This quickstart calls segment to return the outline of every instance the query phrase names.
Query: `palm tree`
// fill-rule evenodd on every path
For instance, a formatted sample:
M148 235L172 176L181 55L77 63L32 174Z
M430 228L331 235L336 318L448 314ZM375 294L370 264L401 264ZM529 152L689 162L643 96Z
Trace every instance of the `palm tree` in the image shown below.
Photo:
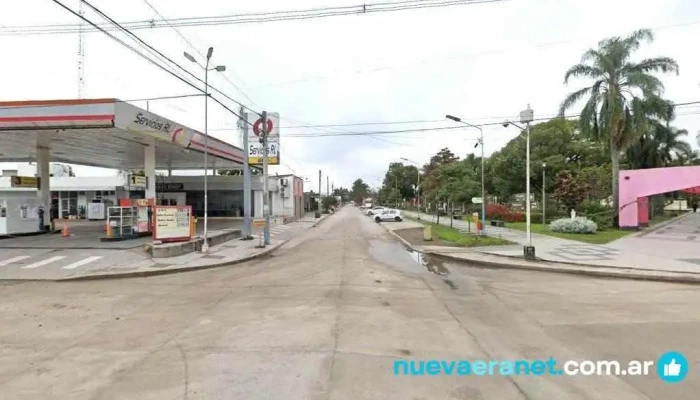
M662 162L662 166L670 166L679 156L691 154L692 153L692 149L689 143L682 138L688 135L688 131L684 129L677 129L668 125L655 124L654 131L654 139L658 145L658 151Z
M684 129L677 129L669 125L653 120L650 123L650 130L641 134L639 140L634 144L627 148L626 153L627 162L632 169L639 169L663 167L675 165L684 165L692 161L693 151L689 143L685 141L682 137L687 136L688 132Z
M618 183L620 156L625 149L638 140L642 132L649 131L649 117L669 120L673 109L672 104L660 98L664 88L660 80L650 73L657 72L678 72L678 66L675 60L665 57L652 58L633 63L630 58L643 42L651 42L654 36L650 30L643 29L634 32L625 38L613 37L599 42L597 49L591 49L584 53L580 63L571 67L565 74L565 84L573 77L593 78L594 84L569 94L560 106L560 114L571 108L581 100L588 97L581 113L579 121L582 135L605 143L610 153L612 168L613 209L619 210ZM614 223L617 227L617 212L614 212Z

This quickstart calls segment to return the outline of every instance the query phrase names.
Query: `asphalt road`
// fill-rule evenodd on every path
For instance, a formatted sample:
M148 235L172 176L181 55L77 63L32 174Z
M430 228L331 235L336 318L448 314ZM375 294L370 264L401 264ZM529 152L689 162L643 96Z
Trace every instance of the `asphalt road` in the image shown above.
M353 208L345 208L317 227L292 240L271 257L236 266L167 276L121 280L66 283L0 283L0 397L10 399L410 399L616 399L696 399L700 389L700 291L696 286L587 278L556 274L480 269L436 262L429 269L417 262L380 227ZM395 376L394 360L487 360L554 358L558 360L654 360L669 349L684 352L691 369L683 383L664 384L654 372L648 377L550 376Z

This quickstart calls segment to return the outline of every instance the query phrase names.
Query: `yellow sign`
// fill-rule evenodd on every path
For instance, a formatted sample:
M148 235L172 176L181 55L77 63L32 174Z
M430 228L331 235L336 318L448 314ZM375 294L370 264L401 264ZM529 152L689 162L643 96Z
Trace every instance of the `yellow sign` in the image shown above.
M263 219L255 219L253 222L253 226L257 228L263 228L265 225L265 220Z
M190 225L191 221L191 208L188 206L157 206L155 213L155 240L189 240L191 233Z
M137 187L146 187L147 185L147 178L144 176L131 175L130 178L130 186Z
M248 158L249 162L249 165L263 165L263 157L250 157ZM268 156L268 165L279 165L279 157L277 156L274 157Z
M35 177L17 176L11 176L11 187L32 188L39 188L40 178Z

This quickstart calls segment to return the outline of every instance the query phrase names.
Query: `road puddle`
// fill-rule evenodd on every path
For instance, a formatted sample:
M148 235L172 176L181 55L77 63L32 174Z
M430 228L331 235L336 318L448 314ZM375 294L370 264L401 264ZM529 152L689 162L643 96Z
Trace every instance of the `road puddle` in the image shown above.
M426 270L434 274L442 276L448 275L450 272L446 267L444 261L438 258L416 251L406 250L401 244L377 240L370 240L369 254L378 261L382 263L407 272L416 273L422 273Z

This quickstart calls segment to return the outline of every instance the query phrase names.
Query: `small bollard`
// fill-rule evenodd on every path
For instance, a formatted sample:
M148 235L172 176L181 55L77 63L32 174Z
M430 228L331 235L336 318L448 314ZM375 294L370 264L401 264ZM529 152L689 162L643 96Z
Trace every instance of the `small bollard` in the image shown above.
M423 232L424 234L424 241L432 241L432 228L430 225L426 225Z

